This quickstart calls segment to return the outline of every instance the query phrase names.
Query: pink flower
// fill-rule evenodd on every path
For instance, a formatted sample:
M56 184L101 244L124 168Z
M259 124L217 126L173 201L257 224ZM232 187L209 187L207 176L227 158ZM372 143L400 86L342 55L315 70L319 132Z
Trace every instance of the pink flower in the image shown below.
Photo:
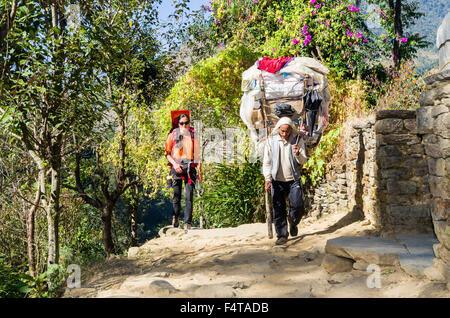
M346 57L347 56L351 54L348 52L345 53Z
M315 4L316 2L316 0L311 0L310 3L311 4Z
M281 23L282 21L281 17L278 21L278 23Z
M293 42L291 43L298 44L300 41L295 38L291 41Z
M316 5L315 7L316 9L320 9L321 7L321 5Z
M326 22L325 25L326 27L330 27L330 23Z
M408 40L408 38L403 37L401 39L400 37L400 41L403 43L406 43Z
M351 31L347 29L346 31L347 37L351 38L353 35L353 33L349 32Z
M358 30L355 34L356 39L357 38L361 38L362 36L362 35Z
M309 44L310 44L311 40L311 35L307 35L303 43L304 47L305 46Z
M347 44L350 46L353 44L350 42Z
M354 12L360 12L360 8L356 7L352 4L348 7L349 11Z

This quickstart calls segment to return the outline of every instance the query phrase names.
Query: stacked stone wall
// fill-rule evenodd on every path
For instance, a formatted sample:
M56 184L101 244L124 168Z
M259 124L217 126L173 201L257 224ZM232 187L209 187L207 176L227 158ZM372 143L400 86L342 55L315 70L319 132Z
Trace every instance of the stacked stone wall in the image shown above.
M421 107L417 112L418 133L423 136L424 148L427 159L429 178L429 183L431 196L430 201L430 207L435 234L440 242L434 246L434 251L436 256L435 265L446 278L450 281L450 221L449 217L450 211L450 179L449 175L450 169L450 69L443 72L430 76L425 79L427 86L427 90L422 94L420 99Z
M311 207L311 216L315 218L343 209L356 212L384 236L388 236L402 233L431 233L433 229L430 211L431 199L428 166L423 139L419 132L416 120L416 112L405 110L387 110L377 112L365 118L357 118L347 123L342 137L344 141L345 164L334 164L333 160L325 177L315 188L310 196Z
M429 188L429 179L427 162L422 139L418 132L415 111L387 111L377 112L375 129L377 146L376 153L376 161L378 166L377 177L378 182L377 189L377 204L381 227L385 233L419 232L424 233L433 232L430 211L430 202L431 196Z
M359 212L382 236L394 236L401 233L435 233L440 243L433 246L436 257L435 266L446 279L450 280L450 144L450 70L426 77L427 89L420 97L421 107L415 111L401 110L388 110L380 111L366 118L359 118L347 123L344 135L345 163L332 164L327 174L310 193L309 199L312 217L316 218L342 209Z

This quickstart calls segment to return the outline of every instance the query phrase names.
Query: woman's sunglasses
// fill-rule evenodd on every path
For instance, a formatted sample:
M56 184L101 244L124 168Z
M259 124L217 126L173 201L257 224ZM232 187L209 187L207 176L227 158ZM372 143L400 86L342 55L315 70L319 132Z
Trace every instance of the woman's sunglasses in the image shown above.
M189 121L184 121L186 122L179 122L179 125L188 125L189 123Z

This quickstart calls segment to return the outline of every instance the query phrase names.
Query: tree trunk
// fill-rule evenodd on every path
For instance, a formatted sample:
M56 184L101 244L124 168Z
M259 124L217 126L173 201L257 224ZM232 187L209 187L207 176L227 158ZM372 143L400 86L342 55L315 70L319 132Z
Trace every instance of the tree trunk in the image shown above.
M59 225L60 203L61 177L61 159L57 157L54 161L51 167L51 184L50 199L47 208L48 239L48 266L59 263L59 235L58 231Z
M28 255L29 271L31 276L36 277L36 264L35 259L36 261L35 252L36 249L35 244L35 216L41 197L41 189L40 187L42 182L44 182L45 176L45 170L40 169L39 174L39 178L38 183L35 200L32 205L27 215L27 220L26 224L27 228L27 249Z
M139 205L139 190L137 185L136 184L133 188L133 196L130 213L131 219L131 246L138 246L138 223L137 216Z
M394 0L390 0L389 3L390 9L394 14L394 30L395 36L393 46L393 60L396 67L398 68L401 62L402 57L400 45L400 39L403 35L402 21L401 17L402 5L402 1L400 0L396 0L394 4Z
M114 244L112 238L112 217L113 205L109 204L108 204L103 208L102 212L103 232L103 242L107 256L108 259L112 253L113 255L115 251Z
M11 5L11 9L10 10L5 12L4 15L5 21L6 19L5 24L1 26L0 31L0 46L3 45L3 42L7 36L13 24L15 17L18 5L18 1L17 0L13 0Z

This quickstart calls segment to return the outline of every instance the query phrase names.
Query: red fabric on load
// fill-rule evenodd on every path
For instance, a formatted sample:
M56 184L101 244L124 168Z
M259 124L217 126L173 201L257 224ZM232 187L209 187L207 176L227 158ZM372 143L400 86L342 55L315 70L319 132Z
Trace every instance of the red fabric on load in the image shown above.
M263 57L263 59L258 62L258 69L264 70L271 73L275 73L283 67L284 67L286 63L290 62L293 58L291 57L271 58L267 57Z

